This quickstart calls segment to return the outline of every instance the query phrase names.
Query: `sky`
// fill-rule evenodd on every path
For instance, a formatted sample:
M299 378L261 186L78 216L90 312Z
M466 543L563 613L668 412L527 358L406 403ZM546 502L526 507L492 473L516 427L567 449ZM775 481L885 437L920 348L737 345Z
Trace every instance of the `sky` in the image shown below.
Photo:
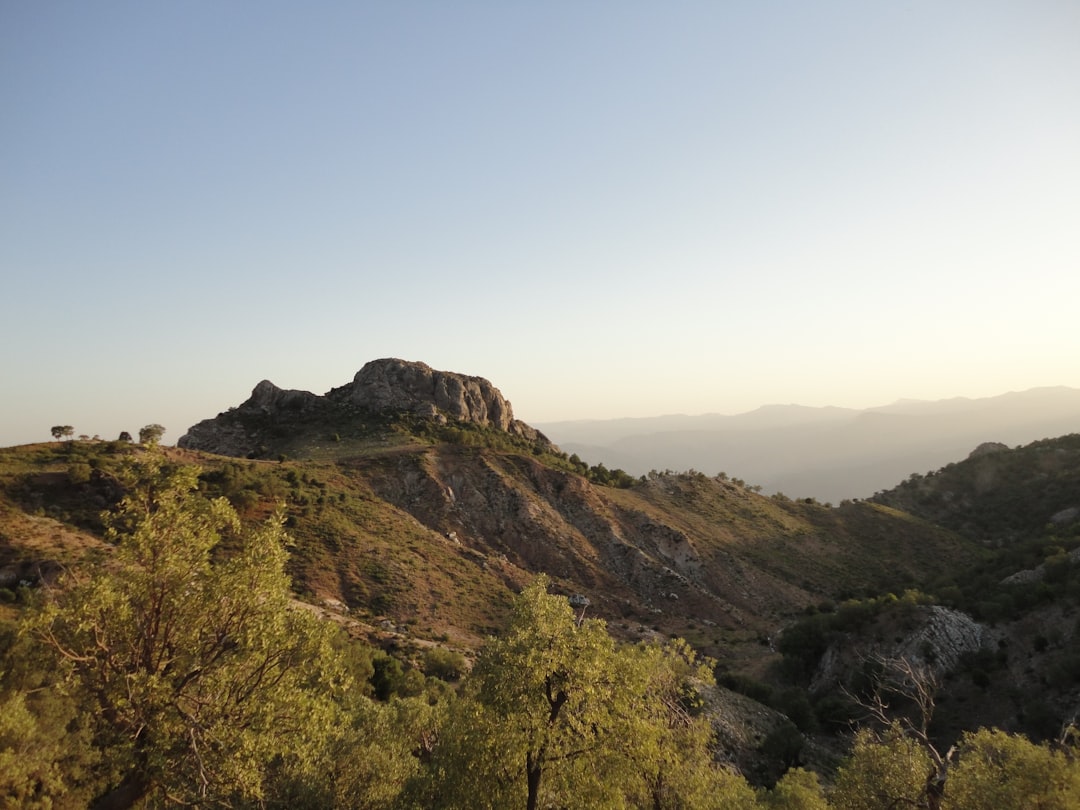
M1080 386L1080 8L1076 0L667 2L216 2L6 1L0 13L0 446L47 440L55 423L105 438L160 422L172 444L193 424L244 401L259 381L321 393L348 382L369 359L397 357L492 380L527 423L669 414L739 413L771 402L870 408L904 398L982 397L1040 386Z

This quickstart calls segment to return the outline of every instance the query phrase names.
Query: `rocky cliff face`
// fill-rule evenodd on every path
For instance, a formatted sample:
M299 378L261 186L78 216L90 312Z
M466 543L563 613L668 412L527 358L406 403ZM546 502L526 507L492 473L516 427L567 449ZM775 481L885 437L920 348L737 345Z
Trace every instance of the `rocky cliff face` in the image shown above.
M394 359L384 359L367 363L355 376L352 383L342 392L355 405L375 411L405 411L440 421L451 419L494 427L506 431L512 431L515 422L510 404L488 380L478 377L434 370L425 364Z
M847 636L831 644L821 659L811 685L811 690L819 690L842 681L865 661L874 660L903 659L917 666L926 666L937 676L942 677L956 669L965 654L977 652L989 643L991 634L988 629L964 613L936 605L930 605L917 608L914 624L902 635L880 640Z
M355 376L353 381L322 396L307 391L282 389L267 380L258 383L248 400L235 408L192 426L178 442L180 447L234 456L266 455L275 443L291 431L294 435L317 426L322 432L343 430L372 414L405 413L442 423L463 422L497 429L528 440L550 446L550 442L538 431L514 418L511 403L485 378L435 370L423 363L390 358L368 362Z

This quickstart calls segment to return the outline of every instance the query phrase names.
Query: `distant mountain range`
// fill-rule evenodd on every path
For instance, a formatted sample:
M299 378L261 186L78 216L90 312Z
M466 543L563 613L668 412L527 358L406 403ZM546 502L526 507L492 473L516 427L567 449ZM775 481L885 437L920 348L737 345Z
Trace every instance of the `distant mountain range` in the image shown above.
M980 399L958 398L936 401L901 400L893 404L864 410L792 405L771 405L738 415L665 416L645 418L551 422L533 425L565 451L639 476L653 470L696 470L710 475L723 472L761 486L766 493L782 492L792 497L813 497L823 501L868 497L916 472L920 474L960 460L982 443L1022 444L1044 438L1080 432L1080 390L1066 387L1045 387Z

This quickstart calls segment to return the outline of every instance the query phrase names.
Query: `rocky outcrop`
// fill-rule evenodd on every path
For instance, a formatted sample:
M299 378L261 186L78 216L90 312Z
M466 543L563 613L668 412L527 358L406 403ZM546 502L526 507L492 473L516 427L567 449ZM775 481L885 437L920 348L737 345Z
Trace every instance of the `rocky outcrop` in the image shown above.
M968 454L968 459L978 458L978 457L1000 452L1009 450L1008 446L999 442L985 442L980 444Z
M1064 525L1072 522L1080 518L1080 507L1069 507L1055 513L1049 518L1049 522L1054 525Z
M344 432L349 425L364 419L364 413L406 413L442 423L465 422L501 430L528 440L553 447L542 433L514 418L511 403L485 378L435 370L423 363L390 358L368 362L355 376L353 381L322 396L307 391L282 389L265 379L255 387L249 399L235 408L192 426L178 442L179 447L235 456L264 455L291 433L303 433L309 424L317 424L324 433L328 424L341 426L330 430Z
M1006 585L1018 585L1029 584L1043 581L1046 577L1048 572L1048 564L1045 562L1032 569L1028 569L1017 572L1003 579L1001 582ZM1069 564L1074 565L1080 562L1080 548L1074 549L1064 556L1064 560Z
M262 380L253 390L251 396L242 407L261 410L267 414L277 410L288 410L297 411L317 407L322 398L310 392L292 389L288 390L279 388L268 380Z
M927 618L924 624L904 640L892 656L932 666L940 675L955 670L965 654L978 651L983 645L987 635L986 629L965 613L936 605L927 607Z
M811 690L822 689L843 681L865 661L872 660L903 659L914 665L927 667L938 676L954 671L965 654L979 651L989 640L989 631L965 613L936 605L918 607L919 620L906 634L886 643L855 637L846 636L830 645L823 656L813 677Z
M427 418L443 420L450 419L481 424L510 432L514 421L511 405L493 385L484 378L434 370L422 362L410 362L397 359L383 359L367 363L355 376L347 391L348 400L359 406L375 411L408 411Z

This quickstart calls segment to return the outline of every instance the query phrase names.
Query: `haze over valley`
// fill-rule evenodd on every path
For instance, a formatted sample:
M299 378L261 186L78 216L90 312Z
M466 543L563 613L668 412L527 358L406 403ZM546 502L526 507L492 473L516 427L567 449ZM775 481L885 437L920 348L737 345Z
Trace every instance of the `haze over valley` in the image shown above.
M921 474L962 459L982 443L993 442L1014 445L1080 431L1080 390L1064 387L1034 389L981 399L956 398L937 401L904 401L868 409L772 405L737 415L662 416L651 418L549 422L535 425L566 452L641 476L652 470L697 470L711 475L722 472L762 487L764 492L836 502L843 499L867 497L915 473Z

